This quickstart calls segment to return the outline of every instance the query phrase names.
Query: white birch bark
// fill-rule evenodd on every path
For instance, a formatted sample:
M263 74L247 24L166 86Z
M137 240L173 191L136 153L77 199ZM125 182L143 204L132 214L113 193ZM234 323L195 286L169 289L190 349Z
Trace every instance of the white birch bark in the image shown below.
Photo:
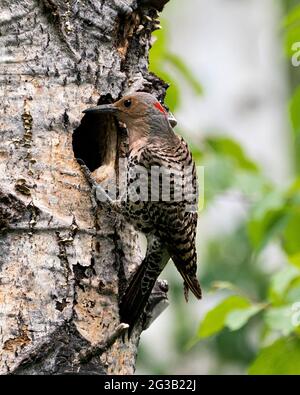
M99 356L84 362L78 361L77 353L86 347L105 342L119 324L118 303L120 292L126 285L126 277L141 260L136 233L122 219L92 206L90 186L86 182L75 157L81 157L99 178L113 177L116 159L126 151L126 137L113 119L105 118L96 119L83 118L82 110L105 100L115 100L130 89L151 91L162 97L166 86L147 71L151 35L155 22L144 17L157 15L156 7L161 9L165 1L41 0L0 0L0 206L0 374L63 374L68 373L105 374L129 374L134 372L139 335L142 328L138 329L130 341L119 338Z

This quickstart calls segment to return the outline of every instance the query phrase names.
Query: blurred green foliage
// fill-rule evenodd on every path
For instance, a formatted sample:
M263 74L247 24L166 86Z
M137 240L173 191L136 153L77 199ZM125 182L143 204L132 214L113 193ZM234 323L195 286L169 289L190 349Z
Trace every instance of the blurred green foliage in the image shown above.
M175 111L180 106L181 100L181 93L175 78L179 74L189 85L197 96L202 94L202 86L182 59L175 54L169 51L167 32L167 28L164 28L153 33L153 38L155 41L150 52L149 61L149 67L150 71L157 75L170 85L168 89L165 101L171 111ZM162 25L166 25L166 21L162 21Z
M261 252L271 243L277 242L285 254L289 263L281 270L276 272L265 280L266 289L259 298L251 301L251 297L241 299L240 294L233 291L211 310L207 314L202 321L197 332L199 341L203 338L203 333L212 335L216 331L210 332L211 327L218 328L218 333L226 327L232 331L240 331L242 327L249 325L254 318L259 324L259 340L255 359L249 364L249 374L300 374L300 367L300 267L300 180L298 176L300 172L300 143L300 85L292 95L289 107L291 123L291 138L293 142L295 162L295 179L292 184L282 188L265 181L263 188L258 188L255 201L251 202L249 211L245 223L240 225L245 227L248 241L250 245L253 266L257 263ZM288 57L293 56L292 45L295 41L300 42L300 5L290 10L284 20L285 34L285 50ZM262 178L259 169L251 167L244 170L255 172L255 177ZM235 298L246 301L244 306L237 306L231 302ZM236 160L236 166L240 169L246 161ZM235 148L233 156L241 157L239 150ZM240 284L235 281L231 289ZM252 195L255 189L252 183ZM241 255L241 265L243 261L243 255ZM214 322L210 321L214 316Z
M226 298L214 308L208 312L201 324L198 331L198 337L201 339L216 334L226 326L228 327L228 319L232 311L240 311L247 310L251 305L250 301L246 298L241 296L236 295L232 295Z
M297 87L290 101L289 105L289 109L292 129L293 133L293 137L295 149L295 151L297 154L295 160L297 168L298 173L300 173L300 110L299 112L300 104L300 86L298 87ZM299 41L300 43L300 39L299 37Z
M249 371L250 374L257 374L278 375L283 374L300 375L300 340L297 338L283 338L285 337L279 339L269 346L262 349L259 355L252 365L250 366Z
M293 44L300 41L300 4L292 9L284 19L283 24L283 26L285 30L284 41L285 51L287 56L289 57L293 56L294 53L293 48Z
M300 83L292 88L289 110L294 161L294 180L288 185L279 187L266 178L258 165L247 156L239 144L226 136L212 136L190 144L196 161L205 167L205 198L207 208L221 195L233 193L246 204L247 214L237 227L230 233L217 236L206 245L205 262L200 265L204 268L201 277L202 285L220 300L206 314L196 329L194 323L194 318L187 315L182 296L182 289L177 280L170 288L171 302L176 308L173 312L175 325L170 328L170 336L173 336L173 351L180 358L188 352L192 359L201 348L207 347L210 353L216 355L220 364L234 363L250 374L300 374ZM150 69L171 85L167 95L167 103L172 111L180 106L180 91L172 71L179 72L191 86L196 94L202 94L201 86L181 59L176 55L169 53L166 29L155 33L156 40L150 55ZM292 44L296 41L300 42L300 7L291 0L283 23L285 52L289 63L292 55ZM270 273L264 268L263 253L269 245L276 245L282 252L284 258L280 268ZM141 354L140 364L150 368L152 373L170 373L170 367L156 361L151 366L145 348Z

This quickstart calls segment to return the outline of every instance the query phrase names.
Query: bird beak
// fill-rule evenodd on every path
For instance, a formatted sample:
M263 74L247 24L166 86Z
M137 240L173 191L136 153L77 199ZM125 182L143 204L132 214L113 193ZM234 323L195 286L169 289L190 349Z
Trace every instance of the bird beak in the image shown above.
M112 113L110 114L115 114L119 111L118 110L113 104L103 104L105 105L100 105L95 107L89 108L83 111L83 113L88 113L101 114L99 113L107 114Z

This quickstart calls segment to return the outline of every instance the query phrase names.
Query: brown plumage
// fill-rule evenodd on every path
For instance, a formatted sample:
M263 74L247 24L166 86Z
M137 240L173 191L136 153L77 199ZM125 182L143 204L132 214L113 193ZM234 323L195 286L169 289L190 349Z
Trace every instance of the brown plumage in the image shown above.
M168 120L167 113L154 96L146 93L136 93L125 97L111 105L98 106L85 112L109 112L114 114L118 119L126 124L129 137L129 147L127 177L128 193L118 201L114 203L127 220L133 224L136 229L144 233L147 238L147 250L145 258L130 281L127 289L121 300L120 309L120 319L132 327L142 314L156 280L171 257L183 279L186 300L189 288L197 298L201 299L201 288L196 276L197 266L197 257L195 243L197 220L197 186L195 166L191 154L185 141L175 134Z

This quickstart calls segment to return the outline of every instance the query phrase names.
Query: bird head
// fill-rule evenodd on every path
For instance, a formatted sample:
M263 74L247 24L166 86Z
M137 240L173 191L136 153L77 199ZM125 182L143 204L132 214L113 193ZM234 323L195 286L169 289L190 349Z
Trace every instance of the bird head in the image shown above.
M125 124L128 131L129 139L129 147L132 148L141 145L147 144L148 139L154 139L159 138L165 141L172 141L175 135L170 125L173 120L169 121L168 114L164 108L154 96L148 93L139 92L138 92L125 96L118 101L112 104L106 104L87 109L83 112L90 114L113 114L117 119Z
M126 124L127 128L130 129L136 126L141 127L142 122L143 123L150 126L155 125L163 127L169 124L168 117L168 113L154 96L148 93L140 92L134 93L124 97L118 101L112 104L107 104L101 105L87 109L82 112L90 114L111 114L116 116L118 120Z

